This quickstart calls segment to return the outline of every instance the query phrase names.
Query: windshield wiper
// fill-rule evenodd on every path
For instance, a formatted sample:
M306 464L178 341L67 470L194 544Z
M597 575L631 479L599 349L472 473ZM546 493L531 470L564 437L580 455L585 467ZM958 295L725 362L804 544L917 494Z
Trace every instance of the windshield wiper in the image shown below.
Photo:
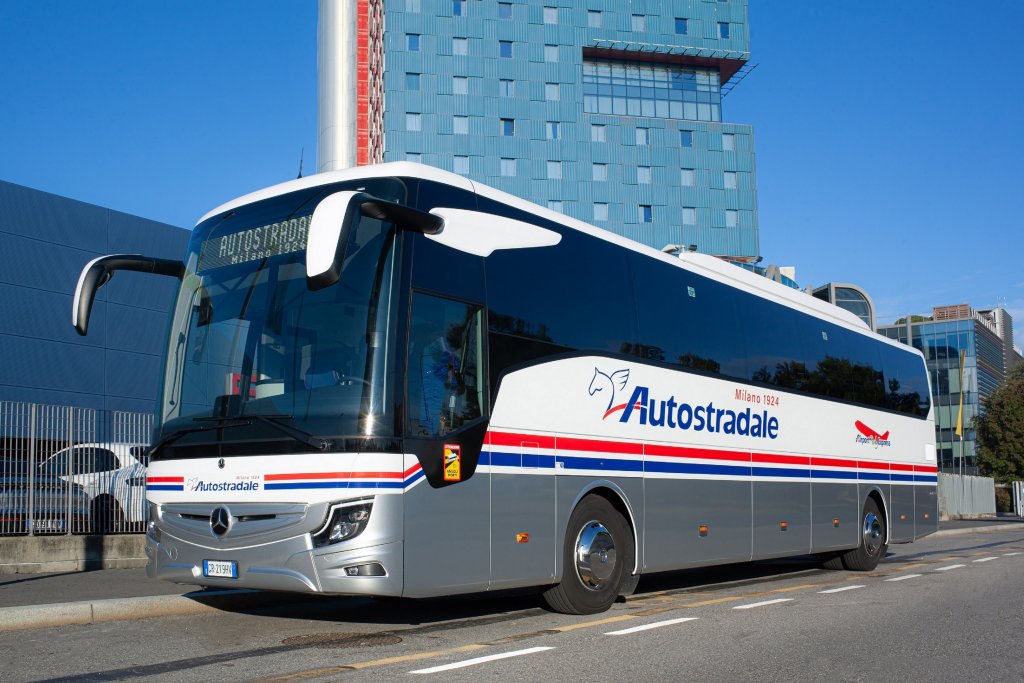
M197 422L205 422L220 423L204 427L208 429L212 429L227 425L235 426L237 420L246 420L237 424L252 424L252 421L257 421L270 426L287 435L297 441L321 451L327 451L335 445L333 441L324 439L311 433L290 425L284 424L278 420L292 420L293 416L286 414L253 414L234 417L205 417L193 418Z
M184 428L164 437L151 446L149 450L149 456L151 460L158 450L186 435L192 433L250 425L252 424L251 420L241 420L237 418L227 418L234 421L221 421L217 424L202 425ZM221 420L221 418L211 418L215 420ZM196 420L202 420L205 418L197 418Z

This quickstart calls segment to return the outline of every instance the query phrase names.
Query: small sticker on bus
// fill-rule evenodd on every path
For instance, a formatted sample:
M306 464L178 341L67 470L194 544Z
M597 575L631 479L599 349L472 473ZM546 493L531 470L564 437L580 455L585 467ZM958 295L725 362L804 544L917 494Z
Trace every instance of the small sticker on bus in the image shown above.
M461 461L460 446L457 444L444 444L443 448L444 452L443 471L443 477L444 481L461 481Z

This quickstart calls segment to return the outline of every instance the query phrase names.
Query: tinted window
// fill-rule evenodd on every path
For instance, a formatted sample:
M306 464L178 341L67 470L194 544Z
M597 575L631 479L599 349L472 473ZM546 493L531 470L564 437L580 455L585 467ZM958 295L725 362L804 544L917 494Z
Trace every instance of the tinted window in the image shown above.
M725 286L677 267L637 254L630 256L635 286L639 339L635 353L643 358L714 373L742 376L745 369L743 339L736 307L736 291Z
M901 412L926 416L930 405L930 396L923 362L917 355L887 346L882 348L887 408Z
M748 359L746 377L754 381L799 390L806 390L809 382L809 375L812 369L807 367L807 355L804 348L809 344L808 339L814 332L804 315L788 307L768 301L753 295L739 295L738 300L739 315L743 325Z

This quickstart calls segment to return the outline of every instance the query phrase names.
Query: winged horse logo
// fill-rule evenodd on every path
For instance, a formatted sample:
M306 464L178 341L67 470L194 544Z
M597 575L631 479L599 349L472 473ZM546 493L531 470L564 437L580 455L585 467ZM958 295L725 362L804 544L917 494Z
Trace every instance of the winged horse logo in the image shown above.
M629 369L621 369L608 374L601 371L595 366L594 374L589 387L588 392L590 396L594 396L598 392L606 391L608 395L608 402L605 412L605 418L609 413L615 404L616 395L618 390L624 389L628 381L630 373Z

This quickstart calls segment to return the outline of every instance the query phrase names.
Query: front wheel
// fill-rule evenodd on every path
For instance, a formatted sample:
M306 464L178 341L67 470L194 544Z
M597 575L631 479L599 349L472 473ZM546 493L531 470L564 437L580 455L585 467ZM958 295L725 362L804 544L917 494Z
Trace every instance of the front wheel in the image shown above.
M564 544L561 582L544 593L544 599L553 610L568 614L592 614L606 611L619 595L629 574L635 553L629 526L621 514L605 499L592 494L581 501L570 517Z
M875 569L881 559L885 555L887 548L886 538L887 534L886 522L874 498L868 498L864 506L862 518L860 543L858 547L844 553L841 557L843 566L849 571L870 571Z

